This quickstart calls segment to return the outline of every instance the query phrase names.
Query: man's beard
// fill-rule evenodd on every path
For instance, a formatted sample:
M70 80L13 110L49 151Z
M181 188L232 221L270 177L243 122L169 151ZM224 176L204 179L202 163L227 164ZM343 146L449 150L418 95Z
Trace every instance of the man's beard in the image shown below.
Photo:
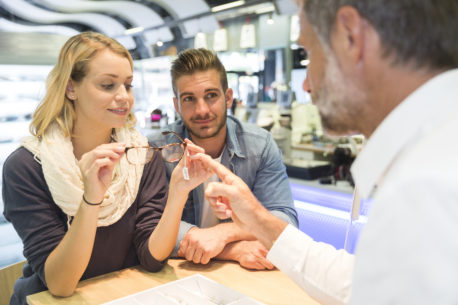
M363 113L364 104L366 101L366 95L351 78L345 77L340 69L335 56L332 51L325 47L324 51L328 60L321 88L315 92L314 96L312 96L312 100L318 107L323 127L326 133L333 136L339 136L360 133L361 131L358 124Z
M218 118L220 119L217 126L216 124L215 132L214 130L212 133L207 133L207 131L206 130L202 130L198 128L191 128L190 124L184 120L183 119L183 123L190 134L193 138L204 139L206 139L214 137L219 134L219 133L225 125L227 117L227 113L224 110L222 116ZM191 118L191 122L194 120L205 120L210 119L210 115L208 114L207 116L203 117L198 116L194 117Z

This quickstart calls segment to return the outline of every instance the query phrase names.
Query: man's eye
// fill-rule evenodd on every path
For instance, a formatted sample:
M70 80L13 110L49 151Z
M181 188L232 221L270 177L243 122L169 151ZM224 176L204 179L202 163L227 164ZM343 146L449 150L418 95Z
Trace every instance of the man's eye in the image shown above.
M218 96L216 93L210 93L206 95L206 98L211 99L212 99Z
M184 102L192 102L193 100L194 99L190 96L186 96L188 97L185 97L181 100Z

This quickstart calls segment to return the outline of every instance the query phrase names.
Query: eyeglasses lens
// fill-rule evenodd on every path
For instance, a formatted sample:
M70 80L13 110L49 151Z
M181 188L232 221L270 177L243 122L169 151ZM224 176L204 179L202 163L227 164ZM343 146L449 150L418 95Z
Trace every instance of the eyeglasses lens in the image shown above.
M142 165L147 163L151 160L154 153L154 150L150 148L132 148L134 149L129 149L127 152L127 160L132 164Z
M165 161L170 162L178 162L182 157L184 152L183 145L178 143L174 143L167 146L162 149L162 156Z

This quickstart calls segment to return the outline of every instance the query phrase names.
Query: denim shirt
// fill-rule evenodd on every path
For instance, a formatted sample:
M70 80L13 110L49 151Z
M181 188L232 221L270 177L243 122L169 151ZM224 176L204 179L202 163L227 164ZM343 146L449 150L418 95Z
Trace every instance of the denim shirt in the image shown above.
M243 123L229 115L226 122L226 144L222 156L221 163L228 168L245 182L256 197L271 213L290 224L298 226L297 214L294 205L286 169L282 161L281 152L269 132L255 125ZM179 243L184 237L190 228L194 226L200 227L201 221L201 207L204 200L203 183L191 192L184 209L177 242L173 255L179 250ZM148 136L151 144L158 147L170 143L179 142L176 136L171 134L164 136L159 132ZM178 120L164 129L176 132L183 138L190 138L189 134L182 121ZM177 163L165 163L168 180Z

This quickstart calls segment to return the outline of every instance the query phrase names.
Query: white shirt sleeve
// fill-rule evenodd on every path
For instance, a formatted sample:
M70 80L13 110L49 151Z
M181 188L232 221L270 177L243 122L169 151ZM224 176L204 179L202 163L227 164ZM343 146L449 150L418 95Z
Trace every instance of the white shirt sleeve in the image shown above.
M311 238L291 225L288 225L278 238L269 252L267 258L272 263L280 270L286 274L312 297L324 305L335 305L348 304L350 297L352 279L352 275L354 264L354 256L343 250L337 250L332 246L326 243L316 242Z

